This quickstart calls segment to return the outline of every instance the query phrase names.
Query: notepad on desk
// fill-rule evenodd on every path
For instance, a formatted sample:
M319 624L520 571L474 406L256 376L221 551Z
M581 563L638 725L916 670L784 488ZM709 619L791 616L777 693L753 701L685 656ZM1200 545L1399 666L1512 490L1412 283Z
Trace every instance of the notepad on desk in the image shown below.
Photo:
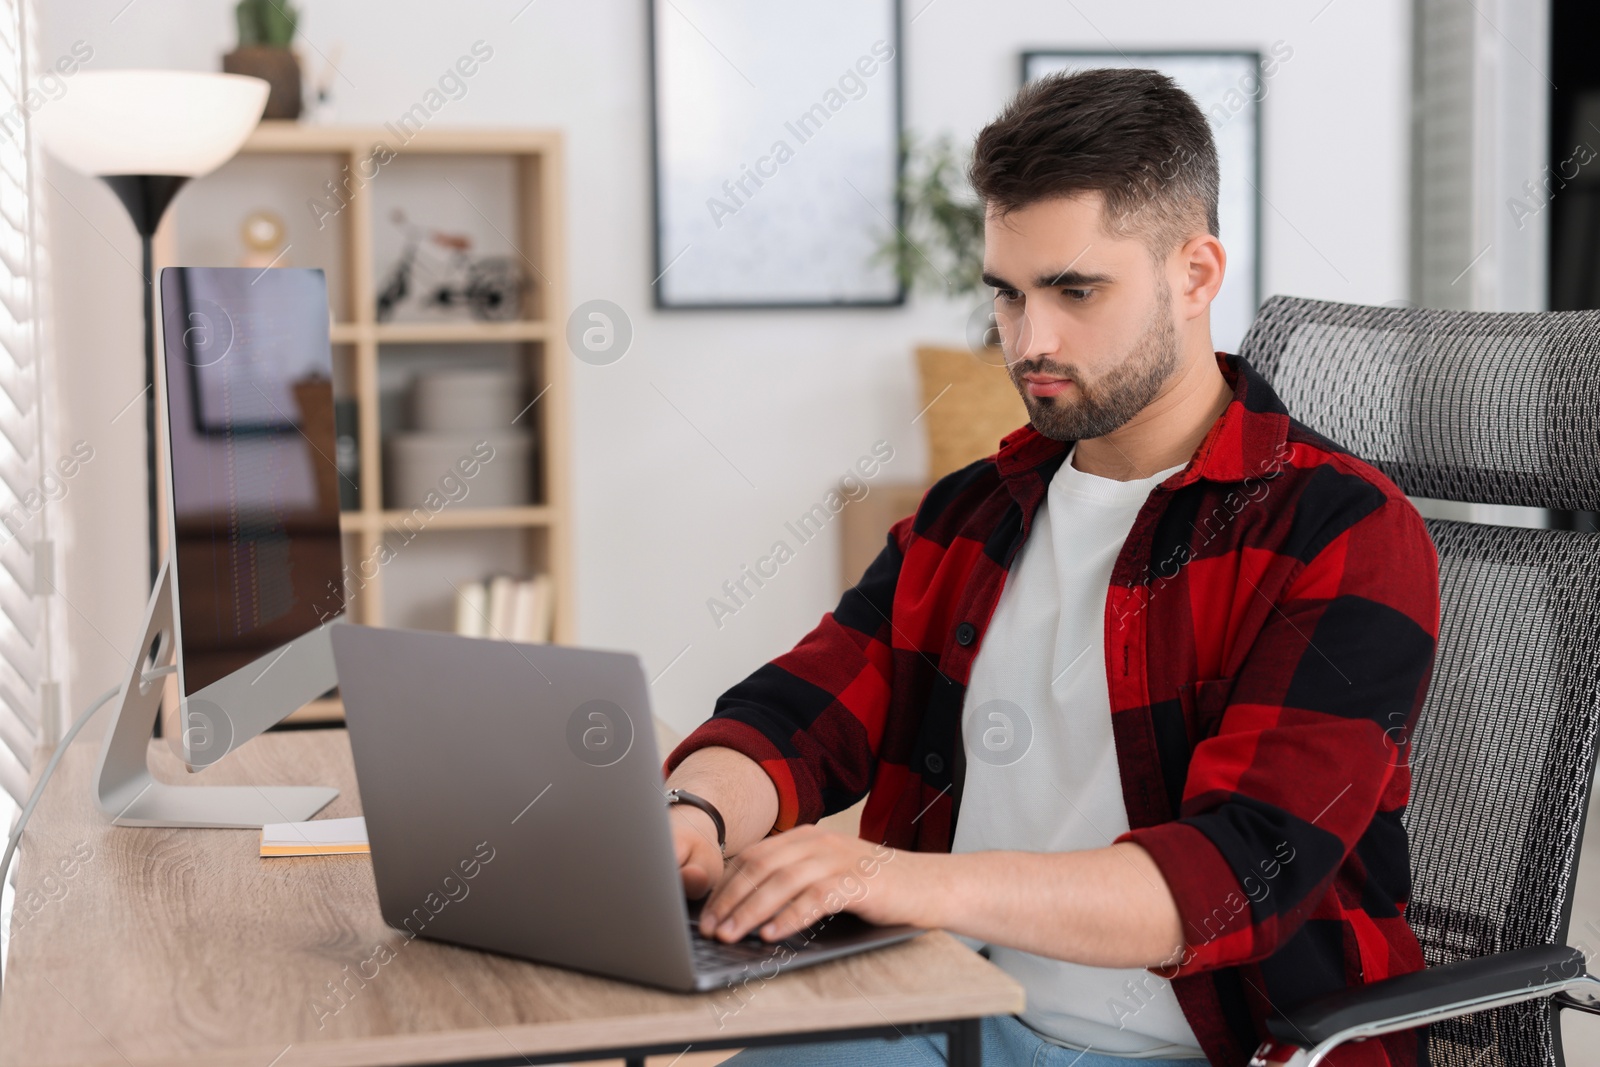
M369 853L369 849L365 819L358 817L267 824L262 827L260 855L266 857L354 854Z

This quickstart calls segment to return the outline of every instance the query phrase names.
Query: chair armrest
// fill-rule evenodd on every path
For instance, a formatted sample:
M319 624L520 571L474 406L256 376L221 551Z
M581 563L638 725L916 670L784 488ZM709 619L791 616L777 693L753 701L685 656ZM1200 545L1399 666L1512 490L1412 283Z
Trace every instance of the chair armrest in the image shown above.
M1425 969L1345 990L1317 999L1267 1020L1267 1029L1275 1040L1306 1048L1399 1030L1488 1008L1551 994L1597 982L1586 974L1584 953L1569 946L1533 946Z

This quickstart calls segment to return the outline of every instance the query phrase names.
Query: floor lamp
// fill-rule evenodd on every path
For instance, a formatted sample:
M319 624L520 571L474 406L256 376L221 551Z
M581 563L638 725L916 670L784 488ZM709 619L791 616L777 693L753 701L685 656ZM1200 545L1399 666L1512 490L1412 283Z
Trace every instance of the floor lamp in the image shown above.
M124 205L141 240L144 287L143 322L149 567L153 585L159 567L155 392L153 236L168 206L187 180L213 171L237 152L259 121L270 89L266 80L238 75L182 71L118 70L77 73L72 80L70 91L41 110L34 120L35 130L44 148L68 167L106 182Z

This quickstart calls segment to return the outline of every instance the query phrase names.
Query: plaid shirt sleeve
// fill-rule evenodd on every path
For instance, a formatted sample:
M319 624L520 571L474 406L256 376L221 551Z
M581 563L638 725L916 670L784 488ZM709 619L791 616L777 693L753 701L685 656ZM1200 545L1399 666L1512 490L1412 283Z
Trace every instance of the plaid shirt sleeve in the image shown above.
M1263 618L1232 677L1213 682L1223 704L1216 732L1194 745L1177 819L1124 832L1117 840L1136 842L1153 857L1174 895L1186 937L1182 957L1158 973L1172 977L1263 960L1302 930L1310 919L1329 919L1354 928L1369 975L1388 973L1385 944L1364 918L1359 891L1348 878L1353 849L1373 825L1388 825L1405 845L1399 817L1409 795L1408 741L1428 687L1439 623L1438 558L1421 518L1405 497L1391 487L1382 504L1354 518L1334 504L1294 520L1317 527L1300 537L1300 559L1276 589L1256 584L1270 564L1241 557L1238 580L1256 586L1252 607ZM1401 872L1367 870L1364 877L1407 877Z
M895 523L882 550L861 578L798 644L726 691L717 701L711 718L682 741L664 762L668 774L693 751L712 746L733 749L758 763L772 779L780 798L775 833L847 808L865 795L871 784L888 713L892 672L891 613L912 518Z

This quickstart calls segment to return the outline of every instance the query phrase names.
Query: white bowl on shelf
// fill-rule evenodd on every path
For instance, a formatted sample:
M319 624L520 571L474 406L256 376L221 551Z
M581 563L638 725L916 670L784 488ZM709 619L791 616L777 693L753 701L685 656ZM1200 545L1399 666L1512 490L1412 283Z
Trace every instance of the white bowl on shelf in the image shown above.
M522 377L513 371L491 368L473 368L419 372L413 379L411 396L413 428L418 432L431 433L471 431L484 427L498 427L511 430L523 404Z
M436 432L406 432L393 435L385 441L386 505L391 508L407 509L424 504L430 492L449 502L445 508L520 507L532 503L534 436L531 432L483 428Z

